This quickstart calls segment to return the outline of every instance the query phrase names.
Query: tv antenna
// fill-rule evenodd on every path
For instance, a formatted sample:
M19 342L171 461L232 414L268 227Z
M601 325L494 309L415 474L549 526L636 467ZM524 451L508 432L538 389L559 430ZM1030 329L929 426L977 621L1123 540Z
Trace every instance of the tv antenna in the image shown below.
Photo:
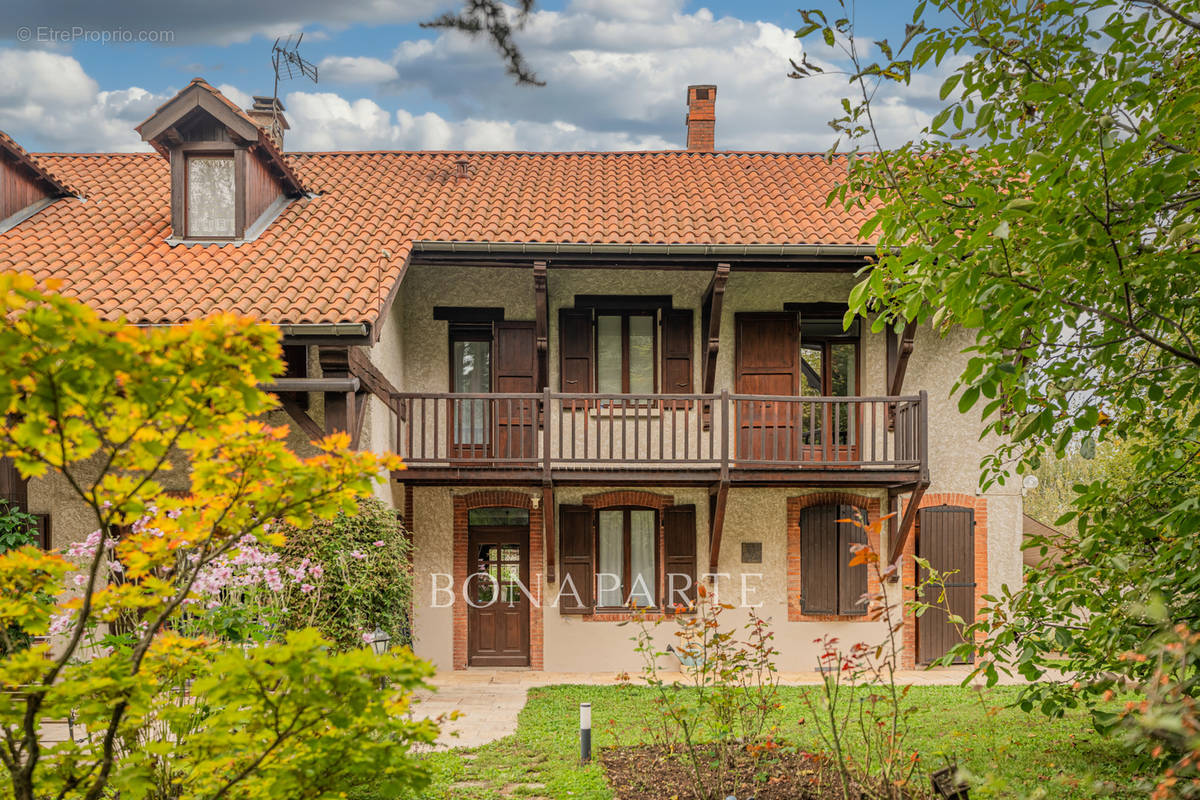
M274 97L278 97L278 84L281 79L291 80L300 77L306 77L316 84L318 80L318 70L317 66L300 56L298 51L304 34L288 35L285 39L276 38L272 50L272 60L275 76Z
M298 54L303 37L303 33L289 35L285 38L277 38L273 44L271 57L274 73L274 86L270 105L272 116L272 128L277 137L277 142L282 141L282 129L287 127L285 122L281 122L280 115L282 107L278 100L280 79L308 78L314 83L318 82L318 67ZM259 108L260 102L264 102L268 99L255 97L255 108Z

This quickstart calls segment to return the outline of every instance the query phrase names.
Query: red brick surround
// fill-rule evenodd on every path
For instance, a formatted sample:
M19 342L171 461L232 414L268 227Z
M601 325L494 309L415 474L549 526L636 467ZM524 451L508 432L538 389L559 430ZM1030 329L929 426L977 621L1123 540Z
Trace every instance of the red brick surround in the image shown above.
M490 507L509 507L527 509L529 513L530 592L536 601L530 608L530 669L541 671L544 667L544 634L542 601L545 593L543 523L543 509L539 506L534 509L531 495L509 490L486 490L453 497L453 559L454 599L452 613L453 639L453 668L458 671L468 667L467 605L459 593L467 577L469 568L468 537L468 513L471 509Z
M789 621L820 622L869 622L869 615L825 615L803 614L800 603L802 564L800 554L800 512L807 507L832 504L847 504L863 508L867 513L869 523L878 520L880 515L880 499L840 492L820 492L787 499L787 604ZM879 590L878 578L869 571L867 591L872 594ZM879 534L868 533L868 543L877 553L880 549Z
M983 596L988 590L988 518L986 498L960 493L937 493L923 495L918 508L948 505L973 509L975 525L974 534L975 605L976 619L984 603ZM920 535L919 516L905 546L902 571L906 602L915 600L916 566L914 558L916 542ZM904 621L904 648L901 665L906 668L915 668L917 656L917 620L912 613L906 610Z
M626 506L635 506L655 509L659 511L674 504L674 497L669 495L662 495L644 491L630 490L615 490L607 492L584 496L581 500L583 504L596 509Z

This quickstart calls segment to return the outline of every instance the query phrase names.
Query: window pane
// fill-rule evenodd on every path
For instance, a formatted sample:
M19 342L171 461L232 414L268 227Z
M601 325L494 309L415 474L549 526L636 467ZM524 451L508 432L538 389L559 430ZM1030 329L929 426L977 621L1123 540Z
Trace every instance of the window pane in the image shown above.
M836 396L847 397L855 394L856 372L855 345L851 343L836 343L831 345L831 370L832 394Z
M654 318L650 316L641 315L629 317L630 336L629 341L629 372L631 393L654 393Z
M526 509L506 507L488 507L468 510L468 524L472 526L487 526L502 525L523 526L529 523L529 513Z
M819 396L823 394L822 378L823 370L823 349L821 345L801 345L801 396Z
M856 394L856 346L852 343L836 343L830 345L831 357L831 387L833 396L849 397ZM849 407L839 407L836 419L837 443L843 445L854 445L856 431L851 419L854 409Z
M597 578L598 602L599 606L614 607L624 605L624 593L622 589L624 554L624 512L619 510L603 510L598 513L599 531L599 566Z
M187 235L191 237L231 237L235 235L235 186L234 163L232 158L192 157L187 160Z
M490 393L490 367L491 343L487 341L455 341L453 349L453 391L464 393ZM460 444L486 444L489 427L487 401L480 399L455 401L455 413L456 441Z
M634 510L630 512L631 522L630 558L631 562L631 584L630 591L631 599L640 607L651 607L655 604L655 512L648 510Z
M599 315L597 319L597 345L598 391L602 393L619 393L623 391L622 374L622 320L620 316L610 315Z

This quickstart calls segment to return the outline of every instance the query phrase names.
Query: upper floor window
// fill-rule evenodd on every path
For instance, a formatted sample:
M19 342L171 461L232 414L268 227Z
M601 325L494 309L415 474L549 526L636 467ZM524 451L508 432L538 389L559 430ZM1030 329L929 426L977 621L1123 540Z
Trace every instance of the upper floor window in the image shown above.
M670 308L671 297L636 297L578 296L579 307L561 309L559 321L560 385L563 392L618 394L685 394L693 391L693 315L692 310Z
M236 224L236 180L233 156L205 156L188 156L186 175L186 229L188 238L233 238L237 235Z
M597 389L600 393L654 394L656 380L655 357L656 351L655 316L648 312L615 313L598 314L596 318Z

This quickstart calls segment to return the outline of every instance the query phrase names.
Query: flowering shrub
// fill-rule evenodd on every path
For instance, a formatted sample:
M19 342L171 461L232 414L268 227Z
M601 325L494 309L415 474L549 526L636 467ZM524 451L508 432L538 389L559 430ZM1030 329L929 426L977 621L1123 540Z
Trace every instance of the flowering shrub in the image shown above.
M343 513L304 529L285 527L286 544L279 550L288 579L282 593L285 607L284 618L288 627L313 626L341 648L361 647L377 626L389 634L393 645L410 644L409 612L412 596L411 542L393 510L374 497L360 498L356 513Z

